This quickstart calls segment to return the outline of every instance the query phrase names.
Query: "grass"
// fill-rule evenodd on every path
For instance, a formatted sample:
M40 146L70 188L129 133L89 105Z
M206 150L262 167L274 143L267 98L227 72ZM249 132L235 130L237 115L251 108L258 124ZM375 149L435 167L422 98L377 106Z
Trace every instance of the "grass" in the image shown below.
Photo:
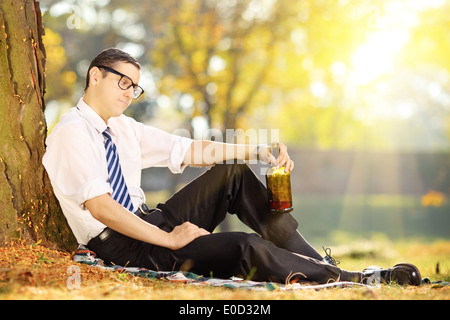
M402 287L395 285L386 285L372 289L362 288L286 291L255 291L207 287L196 287L180 283L136 277L125 273L108 271L72 262L70 253L51 250L38 244L22 243L18 241L0 244L0 300L35 300L69 300L76 299L103 300L118 299L129 300L133 299L154 300L406 300L449 300L450 294L449 286L436 283L419 287ZM331 247L333 257L340 261L339 267L349 270L361 270L370 265L389 267L399 262L408 262L416 264L424 277L428 277L434 281L450 282L450 242L448 232L448 206L439 208L423 208L419 199L410 197L396 197L379 195L370 197L331 197L317 201L317 197L309 196L296 198L294 202L301 226L309 227L301 232L312 243L320 244L315 247L321 252L321 243ZM73 274L71 267L76 266L80 276L79 289L69 289L68 280ZM148 194L150 208L167 198L168 194L164 192ZM354 231L363 229L364 239ZM380 234L380 230L390 231ZM435 240L440 236L445 240ZM232 228L236 227L231 219Z
M184 300L343 300L449 300L450 286L434 284L417 287L402 287L395 285L386 285L371 289L363 288L287 291L255 291L208 287L197 287L186 284L143 278L119 272L107 271L86 265L73 263L69 253L49 249L38 244L27 244L19 242L3 243L0 249L0 299L5 300L33 299L50 300L90 299L103 300L107 299ZM419 266L423 277L427 276L432 280L450 281L450 240L441 240L430 243L415 241L402 241L390 242L385 238L380 237L369 240L352 241L348 244L332 247L333 255L341 262L340 267L350 270L361 270L372 263L384 267L393 265L397 262L408 261ZM67 280L74 274L69 267L76 265L81 281L77 289L69 289ZM438 262L440 270L435 270Z

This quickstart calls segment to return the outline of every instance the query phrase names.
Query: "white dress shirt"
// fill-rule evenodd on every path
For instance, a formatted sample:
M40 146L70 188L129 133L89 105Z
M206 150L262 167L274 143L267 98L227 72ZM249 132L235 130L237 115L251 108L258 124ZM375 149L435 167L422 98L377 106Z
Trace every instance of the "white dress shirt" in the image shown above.
M81 99L79 103L66 114L62 116L60 120L46 140L47 148L43 158L43 164L48 173L56 196L64 214L79 244L87 244L90 239L98 235L106 226L94 218L84 205L85 201L107 193L112 194L112 189L109 183L106 157L102 132L109 126L113 142L116 144L122 170L135 209L145 202L145 196L141 187L141 170L150 167L167 167L174 173L180 173L184 170L183 159L193 140L171 134L159 129L142 124L124 115L109 119L107 125L102 118Z

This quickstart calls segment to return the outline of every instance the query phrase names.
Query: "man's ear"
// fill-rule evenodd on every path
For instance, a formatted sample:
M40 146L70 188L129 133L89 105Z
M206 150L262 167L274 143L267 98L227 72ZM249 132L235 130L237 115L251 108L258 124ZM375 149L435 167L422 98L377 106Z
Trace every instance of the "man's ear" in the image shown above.
M101 70L97 67L92 67L90 71L89 70L89 74L90 80L89 81L90 85L96 86L101 78L103 77L102 74Z

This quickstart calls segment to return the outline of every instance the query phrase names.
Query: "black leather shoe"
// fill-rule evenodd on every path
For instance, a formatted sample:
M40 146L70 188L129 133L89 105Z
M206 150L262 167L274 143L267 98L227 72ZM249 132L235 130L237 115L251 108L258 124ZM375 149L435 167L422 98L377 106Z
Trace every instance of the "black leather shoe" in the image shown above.
M417 267L411 264L407 263L400 263L388 269L382 269L378 267L374 266L366 268L363 272L364 282L366 283L379 280L381 282L386 283L384 284L396 283L400 285L409 285L420 286L422 282L421 274Z

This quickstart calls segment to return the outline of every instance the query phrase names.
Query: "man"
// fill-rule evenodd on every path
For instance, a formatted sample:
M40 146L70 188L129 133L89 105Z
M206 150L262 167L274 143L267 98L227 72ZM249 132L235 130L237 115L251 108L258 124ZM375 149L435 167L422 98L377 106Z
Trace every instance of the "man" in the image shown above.
M141 124L122 114L134 99L144 92L139 85L140 65L133 57L118 49L111 48L101 52L92 62L87 73L85 95L73 109L63 116L47 139L47 149L43 162L63 211L79 243L85 245L108 263L160 270L185 270L225 278L232 276L252 277L252 280L282 282L292 279L322 283L333 281L361 281L375 271L349 272L329 263L307 243L297 230L298 224L290 214L274 215L269 212L266 188L245 164L221 164L231 159L248 160L259 158L267 162L276 163L291 172L295 166L284 145L280 143L279 158L275 159L267 146L225 144L211 141L195 141L170 134L155 128ZM140 187L141 169L154 166L166 166L174 173L180 173L187 165L198 166L214 166L163 203L151 210L146 209L144 193ZM409 284L418 284L418 270L411 264L380 271L383 278ZM235 214L259 235L238 232L212 233L228 213Z

